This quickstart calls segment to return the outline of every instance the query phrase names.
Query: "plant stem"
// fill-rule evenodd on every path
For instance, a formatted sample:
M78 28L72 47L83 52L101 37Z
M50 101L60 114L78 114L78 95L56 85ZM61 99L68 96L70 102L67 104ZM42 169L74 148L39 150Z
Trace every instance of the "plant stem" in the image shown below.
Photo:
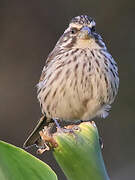
M53 153L55 157L56 160L62 169L66 176L68 180L109 180L109 178L107 174L102 156L101 149L99 142L99 138L98 131L94 123L86 122L85 122L76 127L80 130L75 130L75 134L71 133L57 132L54 137L59 147L55 148Z

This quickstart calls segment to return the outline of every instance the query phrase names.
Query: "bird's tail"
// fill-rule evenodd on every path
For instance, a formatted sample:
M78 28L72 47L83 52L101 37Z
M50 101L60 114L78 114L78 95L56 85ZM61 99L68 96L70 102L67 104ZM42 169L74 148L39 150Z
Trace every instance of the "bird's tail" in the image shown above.
M43 126L47 126L51 124L52 127L54 124L54 123L50 118L49 120L46 116L42 116L39 121L36 127L35 128L31 133L25 142L24 141L23 148L28 149L26 148L30 148L28 147L35 145L40 146L44 145L42 143L42 141L40 137L39 132L45 127Z

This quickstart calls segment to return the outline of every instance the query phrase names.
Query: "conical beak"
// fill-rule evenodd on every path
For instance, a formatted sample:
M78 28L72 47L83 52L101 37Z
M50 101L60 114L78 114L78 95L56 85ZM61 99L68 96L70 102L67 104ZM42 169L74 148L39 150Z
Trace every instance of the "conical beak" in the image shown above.
M91 30L88 26L84 26L81 30L80 33L81 31L80 36L80 38L83 39L89 39L91 36Z

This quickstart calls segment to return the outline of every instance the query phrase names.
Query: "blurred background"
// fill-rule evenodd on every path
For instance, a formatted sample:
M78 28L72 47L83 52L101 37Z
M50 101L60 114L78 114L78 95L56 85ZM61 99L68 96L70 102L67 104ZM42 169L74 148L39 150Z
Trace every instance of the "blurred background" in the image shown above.
M120 87L119 92L110 114L105 120L95 120L104 143L103 156L111 180L120 180L135 179L135 1L133 0L104 0L100 1L90 0L67 0L59 0L54 1L48 0L32 0L28 1L8 0L0 0L0 139L21 147L32 129L33 129L41 115L39 104L36 97L36 85L38 81L47 56L54 46L58 39L62 34L67 26L70 19L75 16L83 14L86 14L93 17L96 21L97 25L97 30L102 36L109 50L118 64L120 77ZM33 147L28 151L50 165L58 175L60 180L67 180L54 159L51 152L47 152L42 155L36 155L36 148Z

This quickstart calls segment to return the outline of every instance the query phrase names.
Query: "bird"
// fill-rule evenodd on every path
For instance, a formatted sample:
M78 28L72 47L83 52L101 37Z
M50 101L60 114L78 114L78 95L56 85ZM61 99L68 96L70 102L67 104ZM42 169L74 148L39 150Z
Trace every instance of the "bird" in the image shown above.
M34 144L40 144L41 142L39 131L42 130L45 125L53 124L53 119L57 123L57 119L64 122L68 123L72 122L73 124L79 121L89 121L96 117L106 118L118 92L119 85L119 81L118 68L117 64L108 50L100 34L96 30L96 23L94 19L86 15L80 15L72 18L67 28L62 35L56 44L54 48L50 53L46 61L38 84L37 85L38 98L43 116L34 130L28 138L24 144L25 149L26 148Z

